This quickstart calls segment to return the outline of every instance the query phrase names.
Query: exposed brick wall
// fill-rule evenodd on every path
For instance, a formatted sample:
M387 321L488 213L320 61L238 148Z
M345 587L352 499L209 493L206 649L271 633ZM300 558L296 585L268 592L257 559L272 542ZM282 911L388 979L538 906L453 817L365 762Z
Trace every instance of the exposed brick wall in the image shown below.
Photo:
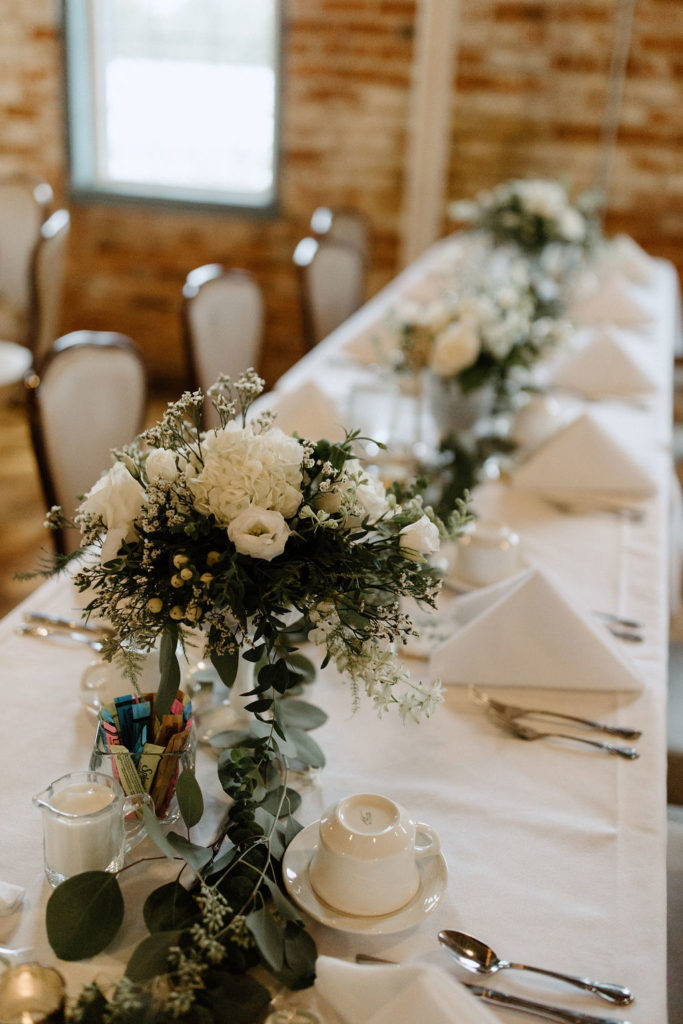
M72 236L63 329L94 328L121 330L140 343L155 379L183 384L179 313L181 284L190 268L213 260L251 269L265 289L268 319L263 371L271 384L302 353L298 301L291 255L314 207L322 202L357 205L369 215L374 238L371 293L392 276L397 265L416 0L285 0L284 71L280 213L272 219L140 205L71 204ZM460 42L453 102L449 198L464 197L513 174L566 175L582 188L594 174L616 0L461 0ZM667 256L683 267L683 124L683 5L677 0L637 0L634 38L607 226L628 231L652 252ZM22 171L43 176L53 184L59 201L66 201L66 169L60 40L56 0L0 0L0 175Z

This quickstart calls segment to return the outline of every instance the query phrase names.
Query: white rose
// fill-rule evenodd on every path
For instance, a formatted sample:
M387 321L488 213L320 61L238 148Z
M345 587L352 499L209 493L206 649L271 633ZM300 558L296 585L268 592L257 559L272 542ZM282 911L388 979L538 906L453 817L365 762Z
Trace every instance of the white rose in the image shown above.
M430 363L432 370L440 376L445 377L453 376L476 361L480 350L480 342L478 332L472 324L468 323L454 322L437 336L433 346Z
M148 479L151 484L155 484L161 481L172 482L176 480L179 474L177 462L177 454L167 449L157 448L150 451L145 463L145 467Z
M339 512L342 502L342 497L347 494L355 488L355 495L356 503L365 514L374 522L389 509L384 486L379 478L369 477L364 474L360 461L356 459L349 459L345 464L343 473L334 483L330 491L318 494L315 501L315 507L331 514Z
M521 181L518 188L523 207L530 214L549 219L556 219L560 217L567 205L567 198L563 187L556 182L541 180Z
M112 467L99 479L86 495L79 507L78 511L100 516L107 530L106 537L101 549L101 560L105 562L115 557L123 540L133 540L135 536L133 521L139 514L145 502L145 491L139 482L131 475L122 462L116 461Z
M202 443L204 465L196 475L188 476L188 483L194 495L197 509L206 514L213 513L219 523L227 526L240 512L251 506L279 511L286 519L294 515L302 501L302 474L301 467L303 450L299 442L276 427L261 433L255 433L251 425L244 428L233 421L223 429L206 433Z
M562 237L571 242L577 242L583 240L585 233L585 226L583 218L578 211L572 208L567 208L560 217L559 222L559 232Z
M239 513L227 527L228 538L233 542L238 553L269 561L281 554L284 549L291 530L280 512L253 506Z
M439 550L440 543L438 527L424 514L419 520L403 528L399 535L399 544L401 548L406 548L419 554L426 555L434 553Z

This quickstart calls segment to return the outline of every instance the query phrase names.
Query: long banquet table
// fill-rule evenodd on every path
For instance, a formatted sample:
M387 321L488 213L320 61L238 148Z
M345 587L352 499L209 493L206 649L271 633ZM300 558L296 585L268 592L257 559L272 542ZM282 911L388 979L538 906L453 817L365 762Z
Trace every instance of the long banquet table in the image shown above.
M670 603L671 403L672 355L677 326L677 281L671 264L655 260L653 284L642 294L653 314L653 324L641 338L659 389L646 403L602 402L599 411L656 478L657 492L645 502L645 522L632 523L601 513L563 515L538 498L493 481L475 492L475 508L518 529L528 563L552 571L571 600L587 609L609 609L644 622L645 641L622 652L644 684L640 692L501 689L502 698L642 728L639 760L631 762L572 745L546 742L524 743L500 731L471 700L465 687L445 686L445 702L429 722L403 724L395 713L379 719L367 704L354 713L350 689L331 667L319 673L307 697L328 712L329 721L314 734L327 756L326 768L302 784L303 804L297 816L306 825L315 821L327 805L348 793L373 791L391 796L438 831L450 876L439 905L411 930L396 934L353 934L310 923L320 953L351 959L358 950L398 961L427 960L471 982L437 945L436 934L440 928L458 928L485 939L504 957L628 985L637 995L633 1006L621 1011L559 983L508 972L493 983L506 991L639 1024L666 1024L666 799L665 795L667 648ZM133 901L150 890L166 868L146 865L121 877L127 908L123 932L103 955L88 963L58 963L45 938L44 907L51 890L43 876L40 817L30 798L53 778L87 766L94 721L79 702L78 678L93 656L87 649L17 636L16 629L26 608L70 615L77 602L68 578L48 581L0 623L3 771L0 879L26 887L24 910L0 919L0 946L32 947L35 960L57 964L73 993L88 979L116 977L145 929ZM281 379L272 401L311 379L341 409L366 371L341 357L346 344L372 330L400 296L409 292L444 261L455 242L448 240L436 245ZM200 751L198 774L208 795L206 835L228 800L219 788L212 755ZM337 1018L312 990L293 998L332 1024ZM429 675L428 662L413 661L414 674ZM523 1019L513 1012L490 1009L503 1020Z

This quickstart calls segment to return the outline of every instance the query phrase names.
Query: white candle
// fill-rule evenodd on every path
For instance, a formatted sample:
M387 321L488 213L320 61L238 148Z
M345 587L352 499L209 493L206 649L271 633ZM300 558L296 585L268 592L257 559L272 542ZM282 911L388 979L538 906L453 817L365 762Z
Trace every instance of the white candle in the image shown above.
M44 847L46 866L54 873L65 878L85 871L106 869L121 853L123 841L123 817L115 803L114 793L106 786L97 782L73 783L53 795L50 801L50 808L44 811Z

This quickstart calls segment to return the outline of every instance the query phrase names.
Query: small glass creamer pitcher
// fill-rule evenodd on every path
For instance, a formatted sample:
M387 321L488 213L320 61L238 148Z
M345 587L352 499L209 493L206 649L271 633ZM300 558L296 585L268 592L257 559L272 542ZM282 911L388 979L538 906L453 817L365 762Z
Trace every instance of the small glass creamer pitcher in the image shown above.
M126 797L119 783L112 777L96 771L79 771L62 776L33 798L33 804L41 809L43 817L44 859L46 876L53 888L71 876L87 871L96 870L116 871L123 867L125 855L144 835L142 808L145 804L153 813L154 805L148 794L136 794Z

